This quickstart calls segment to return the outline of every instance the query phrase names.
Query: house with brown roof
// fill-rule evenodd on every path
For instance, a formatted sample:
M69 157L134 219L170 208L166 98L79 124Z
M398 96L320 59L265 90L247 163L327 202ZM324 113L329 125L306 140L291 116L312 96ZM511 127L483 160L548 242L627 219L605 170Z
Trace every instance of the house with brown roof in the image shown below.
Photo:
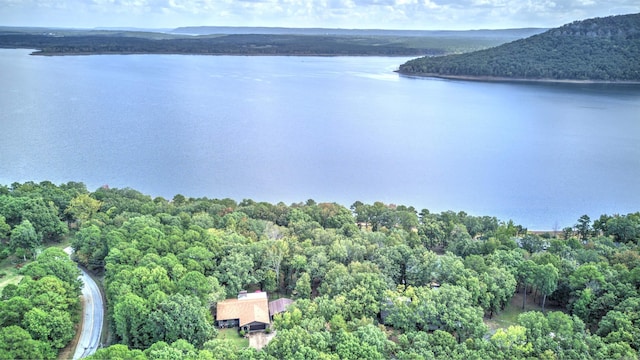
M270 317L273 321L273 316L279 313L286 311L289 306L293 303L293 300L286 298L282 298L275 300L268 303Z
M247 291L241 291L236 299L229 299L222 301L217 304L217 313L216 317L217 325L222 328L229 327L238 327L243 330L248 331L265 330L270 323L268 300L266 292L261 292L247 293Z
M253 293L249 293L243 289L238 295L237 299L228 299L217 303L216 318L217 327L226 328L238 327L242 330L251 331L265 330L270 323L274 315L286 311L289 305L293 303L293 299L281 298L274 301L268 302L268 296L266 292L257 291Z

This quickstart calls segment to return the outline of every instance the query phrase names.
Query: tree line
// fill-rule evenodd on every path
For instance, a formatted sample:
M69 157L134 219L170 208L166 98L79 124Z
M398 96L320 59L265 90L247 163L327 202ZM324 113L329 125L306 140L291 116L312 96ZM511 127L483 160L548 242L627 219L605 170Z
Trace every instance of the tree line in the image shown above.
M640 81L640 64L637 60L640 56L640 14L632 14L585 20L565 25L525 39L518 40L492 48L463 54L420 58L412 60L400 66L399 72L412 75L430 75L488 77L524 79L588 80L611 81Z
M435 213L403 205L355 202L349 208L333 203L317 203L312 200L287 205L245 200L194 198L177 195L170 199L148 196L132 189L111 189L104 187L90 193L81 183L56 185L46 182L0 186L0 224L3 256L19 261L35 259L25 270L52 256L39 248L69 235L77 262L104 276L111 346L98 350L92 358L305 359L415 359L638 358L640 321L637 311L640 303L640 213L602 216L594 222L586 215L558 234L532 234L522 226L492 217L449 211ZM216 302L236 295L241 289L263 291L296 299L288 311L274 318L275 337L263 350L237 349L233 342L218 338L214 323ZM524 310L515 325L490 333L485 323L510 303L515 293L522 293ZM19 285L3 290L0 317L3 327L8 318L5 302L19 293L16 289L36 280L36 276L26 276ZM36 244L13 241L14 233L31 221ZM66 337L56 343L27 325L11 320L31 336L55 349ZM527 295L542 306L542 311L528 311ZM52 232L49 222L64 225L61 233Z
M78 279L80 272L76 265L62 249L50 247L40 253L35 260L22 268L20 272L24 277L18 285L10 284L5 286L0 297L0 359L56 359L59 350L65 347L75 336L75 325L79 320L81 283Z
M47 34L39 34L7 32L0 34L0 48L18 48L39 49L33 53L39 55L118 54L183 54L206 55L286 55L309 56L412 56L430 54L442 54L444 50L430 47L416 46L414 39L379 36L338 36L249 34L163 38L150 38L145 36L89 34L66 36L54 36Z

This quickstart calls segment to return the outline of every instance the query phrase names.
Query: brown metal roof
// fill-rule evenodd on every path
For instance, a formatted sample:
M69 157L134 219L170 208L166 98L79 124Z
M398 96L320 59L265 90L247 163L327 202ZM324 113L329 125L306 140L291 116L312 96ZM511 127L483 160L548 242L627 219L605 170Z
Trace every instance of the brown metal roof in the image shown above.
M252 322L270 323L268 301L266 297L265 298L251 299L230 299L222 301L217 304L217 321L224 320L239 319L239 324L241 327Z
M272 316L278 313L282 313L282 312L286 311L287 307L294 302L293 300L286 298L280 298L280 299L269 302L268 306L269 308L269 314Z

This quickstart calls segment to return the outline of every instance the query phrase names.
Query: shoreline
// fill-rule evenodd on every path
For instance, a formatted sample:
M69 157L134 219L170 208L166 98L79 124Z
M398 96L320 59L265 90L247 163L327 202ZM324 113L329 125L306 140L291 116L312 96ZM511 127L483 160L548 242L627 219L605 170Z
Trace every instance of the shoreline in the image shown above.
M67 52L63 53L55 52L47 52L35 51L29 54L31 56L53 57L58 56L91 56L120 55L178 55L201 56L239 56L276 57L378 57L401 58L411 58L417 55L394 55L372 54L321 54L323 53L313 54L282 53L275 54L253 53L200 53L178 52Z
M29 56L41 56L45 57L66 56L120 55L181 55L204 56L250 56L295 57L377 57L400 58L413 58L425 56L424 52L420 52L405 54L385 54L384 52L376 53L333 53L319 52L315 53L307 52L297 52L293 51L287 52L268 53L256 51L236 52L232 51L226 52L199 52L177 51L114 51L73 51L63 52L44 50L32 47L7 47L0 45L0 50L30 50Z
M451 80L473 81L480 82L499 82L542 83L549 84L553 83L570 84L609 84L632 85L640 85L640 81L631 81L619 80L615 81L607 80L585 80L563 79L543 79L521 78L496 77L492 76L453 75L440 74L434 73L408 73L397 70L395 72L402 76L420 78L433 78Z

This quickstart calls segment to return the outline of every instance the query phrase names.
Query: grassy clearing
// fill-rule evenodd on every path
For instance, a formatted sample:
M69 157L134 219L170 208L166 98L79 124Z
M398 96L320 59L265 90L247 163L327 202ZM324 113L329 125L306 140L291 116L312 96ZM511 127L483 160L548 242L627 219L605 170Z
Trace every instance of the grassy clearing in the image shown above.
M23 264L21 258L17 258L12 255L7 258L1 261L0 262L0 292L9 284L17 284L22 280L23 276L19 274L19 271L16 267L17 264L20 264L24 265L32 261L29 259ZM48 244L42 248L43 250L48 247L57 247L63 249L70 245L70 237L66 236L60 243Z
M217 339L227 340L233 343L237 349L241 349L249 347L249 339L245 338L239 336L237 328L229 328L227 329L219 329Z
M522 305L523 297L521 292L515 294L507 306L499 313L494 315L492 319L485 318L483 322L488 326L491 333L495 332L497 329L501 328L505 329L510 326L517 325L517 317L524 312L522 309ZM529 294L527 297L527 302L525 311L542 311L541 307L538 303L534 302L533 294ZM546 311L553 310L558 310L556 309L551 309L548 304Z
M12 261L12 257L8 257L10 258L5 259L0 262L0 273L5 275L0 277L0 293L6 285L11 284L18 284L23 276L18 274L18 269L16 269L15 265Z
M22 275L17 274L17 270L13 268L7 268L3 269L0 269L0 273L4 273L6 275L1 278L0 279L0 294L4 287L5 287L10 284L15 284L17 285L23 277Z

